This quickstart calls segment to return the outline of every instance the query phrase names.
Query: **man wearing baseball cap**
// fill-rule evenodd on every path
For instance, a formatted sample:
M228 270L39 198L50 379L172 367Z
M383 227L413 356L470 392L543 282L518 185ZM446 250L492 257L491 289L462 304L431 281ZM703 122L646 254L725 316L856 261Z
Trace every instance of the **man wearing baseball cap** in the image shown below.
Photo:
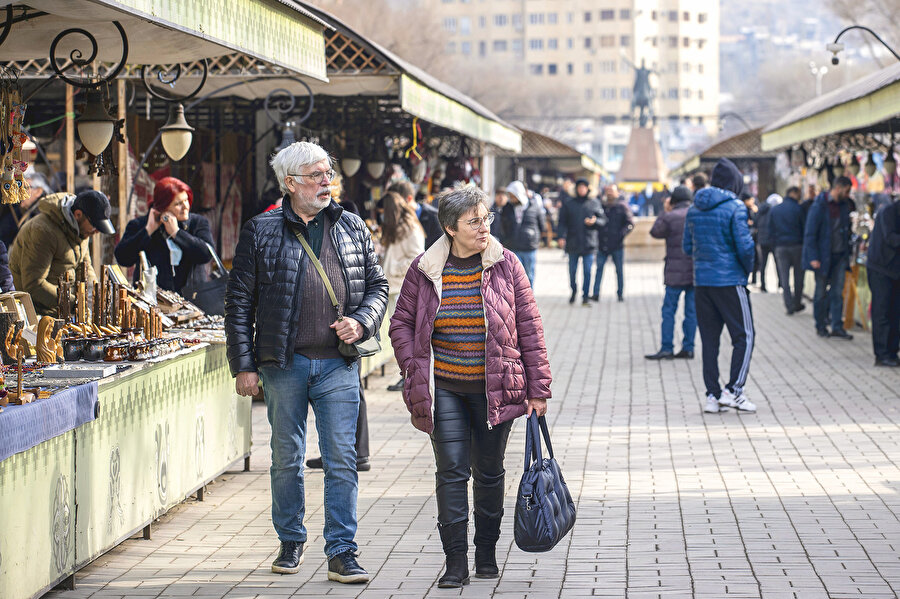
M88 190L75 195L63 193L53 194L40 201L38 215L24 224L10 249L10 265L16 290L30 292L36 311L41 315L57 315L57 283L60 275L69 271L74 278L74 270L78 264L84 262L91 266L91 259L88 239L96 232L112 235L115 231L110 219L110 206L108 198L100 191ZM93 268L88 268L88 274L93 279L94 275Z

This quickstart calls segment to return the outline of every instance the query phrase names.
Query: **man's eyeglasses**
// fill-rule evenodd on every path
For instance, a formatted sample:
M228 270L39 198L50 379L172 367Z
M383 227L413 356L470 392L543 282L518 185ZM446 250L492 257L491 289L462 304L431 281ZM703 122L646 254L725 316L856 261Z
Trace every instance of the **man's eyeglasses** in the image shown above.
M490 212L482 218L476 218L465 221L472 231L478 231L483 225L489 228L495 219L495 213Z
M334 170L332 169L326 171L319 171L309 174L289 174L289 176L295 177L306 177L311 178L317 185L321 185L326 176L329 182L333 180L336 174Z

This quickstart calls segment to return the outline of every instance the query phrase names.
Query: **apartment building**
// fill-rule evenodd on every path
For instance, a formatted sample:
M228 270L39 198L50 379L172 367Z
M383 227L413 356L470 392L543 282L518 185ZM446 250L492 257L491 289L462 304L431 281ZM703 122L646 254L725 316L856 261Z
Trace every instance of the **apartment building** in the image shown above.
M615 170L631 123L630 111L634 78L633 65L644 64L657 75L652 79L657 96L653 107L664 151L690 145L688 137L708 135L717 129L719 100L719 0L426 0L439 12L441 25L449 37L445 52L462 67L476 60L514 68L522 78L521 93L559 99L555 104L543 107L540 114L511 114L510 120L543 131L554 130L555 135L600 159L609 168ZM550 127L548 122L563 120L567 125Z

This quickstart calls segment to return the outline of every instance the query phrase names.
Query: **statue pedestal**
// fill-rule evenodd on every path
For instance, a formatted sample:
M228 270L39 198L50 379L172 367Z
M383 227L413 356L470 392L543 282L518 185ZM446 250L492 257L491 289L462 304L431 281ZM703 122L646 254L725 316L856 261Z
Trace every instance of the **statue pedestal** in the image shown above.
M626 183L646 185L648 183L662 183L668 178L668 171L663 160L660 145L656 142L652 128L633 127L629 139L616 180L620 185Z

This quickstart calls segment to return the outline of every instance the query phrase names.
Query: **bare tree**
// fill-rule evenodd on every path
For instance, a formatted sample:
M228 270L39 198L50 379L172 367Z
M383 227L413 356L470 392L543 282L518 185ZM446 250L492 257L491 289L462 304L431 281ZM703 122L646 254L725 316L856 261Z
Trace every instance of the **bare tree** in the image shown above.
M893 1L889 2L884 0L826 0L825 4L836 16L847 24L867 26L877 32L882 39L896 50L900 52L900 23L897 19L897 3ZM864 32L847 32L846 37L857 36L865 43L874 59L881 67L886 66L878 57L875 52L882 50L879 43L868 34Z

